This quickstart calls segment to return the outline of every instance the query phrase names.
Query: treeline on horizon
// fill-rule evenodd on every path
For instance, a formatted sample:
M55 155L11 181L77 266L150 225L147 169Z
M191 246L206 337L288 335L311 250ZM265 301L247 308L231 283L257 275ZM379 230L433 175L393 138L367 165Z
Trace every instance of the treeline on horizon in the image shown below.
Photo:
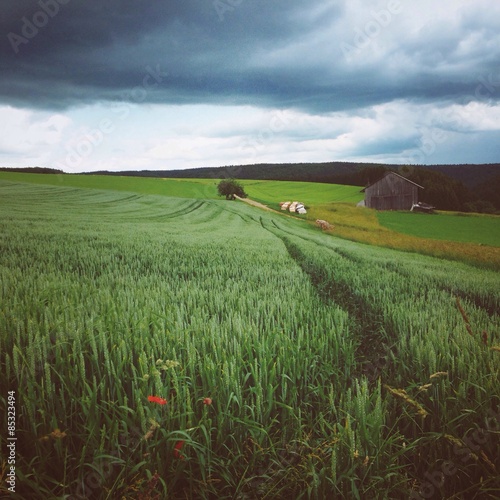
M365 187L375 182L389 171L394 171L423 187L419 195L419 199L442 210L487 213L500 213L500 164L427 165L423 166L374 164L369 163L329 162L327 163L268 164L234 165L213 168L208 167L180 170L164 170L120 171L116 172L102 171L87 173L87 175L113 175L162 178L212 178L217 179L232 178L242 180L302 181L350 185ZM51 174L64 174L63 170L58 170L45 167L32 167L28 168L0 168L5 171Z

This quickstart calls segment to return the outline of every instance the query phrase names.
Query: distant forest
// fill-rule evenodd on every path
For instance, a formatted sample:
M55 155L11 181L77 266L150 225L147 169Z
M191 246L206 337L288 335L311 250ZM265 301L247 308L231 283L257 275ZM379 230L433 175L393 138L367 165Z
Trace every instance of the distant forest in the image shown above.
M231 178L238 179L300 181L341 184L365 187L379 179L385 172L393 170L415 182L424 188L419 195L420 200L443 210L470 211L484 213L500 213L500 164L477 164L417 166L340 162L329 162L327 163L300 163L237 165L212 168L198 168L182 170L154 171L98 172L102 174L157 177L168 178Z
M298 163L235 165L213 168L209 167L179 170L151 171L153 170L112 172L106 171L93 172L86 175L113 175L166 178L207 178L222 179L227 178L257 180L303 181L351 185L365 187L376 181L386 172L392 170L420 185L424 188L419 195L420 200L443 210L470 211L484 213L500 213L500 164L427 165L426 166L396 165L342 162L329 162L327 163ZM61 170L37 167L23 169L19 168L14 169L0 168L2 170L24 172L62 174Z

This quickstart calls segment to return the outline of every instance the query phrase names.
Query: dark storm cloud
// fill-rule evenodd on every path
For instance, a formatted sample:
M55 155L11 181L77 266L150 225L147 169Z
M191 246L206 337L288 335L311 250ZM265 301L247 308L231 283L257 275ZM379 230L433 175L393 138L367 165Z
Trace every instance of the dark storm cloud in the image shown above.
M0 101L14 105L55 109L99 101L127 100L132 102L181 103L225 103L298 108L316 112L359 108L396 99L431 101L435 99L456 100L475 87L478 73L485 75L500 63L499 49L493 47L485 60L476 51L495 36L494 21L478 13L460 27L466 35L477 34L483 39L470 40L470 48L464 47L461 32L435 26L405 38L401 45L386 48L382 58L371 58L369 48L363 51L364 38L371 43L369 27L378 21L365 16L358 26L352 18L340 21L345 12L345 2L284 0L208 0L108 0L100 3L78 0L3 1L0 25ZM485 19L492 25L489 31L482 28Z
M40 0L39 2L19 1L6 3L0 24L1 39L0 68L2 75L0 90L3 99L31 105L53 107L105 99L121 99L126 95L123 91L141 85L152 67L156 72L158 85L148 87L147 100L152 102L205 101L209 95L241 99L261 92L268 94L273 77L253 77L246 63L256 50L284 43L302 29L311 30L313 26L305 26L298 16L293 20L294 2L279 1L270 6L264 1L238 5L224 12L215 2L189 1L166 2L158 0L108 1L97 4L76 0Z

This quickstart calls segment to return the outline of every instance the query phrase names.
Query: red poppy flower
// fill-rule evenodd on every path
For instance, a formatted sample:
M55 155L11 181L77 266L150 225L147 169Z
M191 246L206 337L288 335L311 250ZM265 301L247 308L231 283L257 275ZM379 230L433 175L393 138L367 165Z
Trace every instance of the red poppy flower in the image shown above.
M148 400L149 402L153 402L158 404L163 405L167 404L167 400L163 398L156 396L148 396Z
M176 443L174 447L174 457L176 458L180 458L182 461L184 458L182 454L181 455L181 450L184 445L185 441L181 440Z
M207 397L203 399L203 404L206 405L211 405L212 403L212 399L208 397Z

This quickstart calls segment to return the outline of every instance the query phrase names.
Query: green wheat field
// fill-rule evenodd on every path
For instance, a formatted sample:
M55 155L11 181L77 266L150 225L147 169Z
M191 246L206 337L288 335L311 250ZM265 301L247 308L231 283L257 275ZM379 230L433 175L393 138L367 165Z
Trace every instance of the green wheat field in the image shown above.
M500 274L491 268L357 243L323 233L311 223L216 198L214 181L178 184L177 197L163 195L161 181L128 179L129 189L114 190L92 184L99 181L89 176L69 187L53 176L52 185L21 182L22 177L0 178L0 408L5 415L8 391L16 391L16 493L11 499L315 499L498 498L500 491ZM5 494L7 436L2 430L1 491ZM357 194L343 187L338 196L355 203ZM132 192L141 181L145 192Z

